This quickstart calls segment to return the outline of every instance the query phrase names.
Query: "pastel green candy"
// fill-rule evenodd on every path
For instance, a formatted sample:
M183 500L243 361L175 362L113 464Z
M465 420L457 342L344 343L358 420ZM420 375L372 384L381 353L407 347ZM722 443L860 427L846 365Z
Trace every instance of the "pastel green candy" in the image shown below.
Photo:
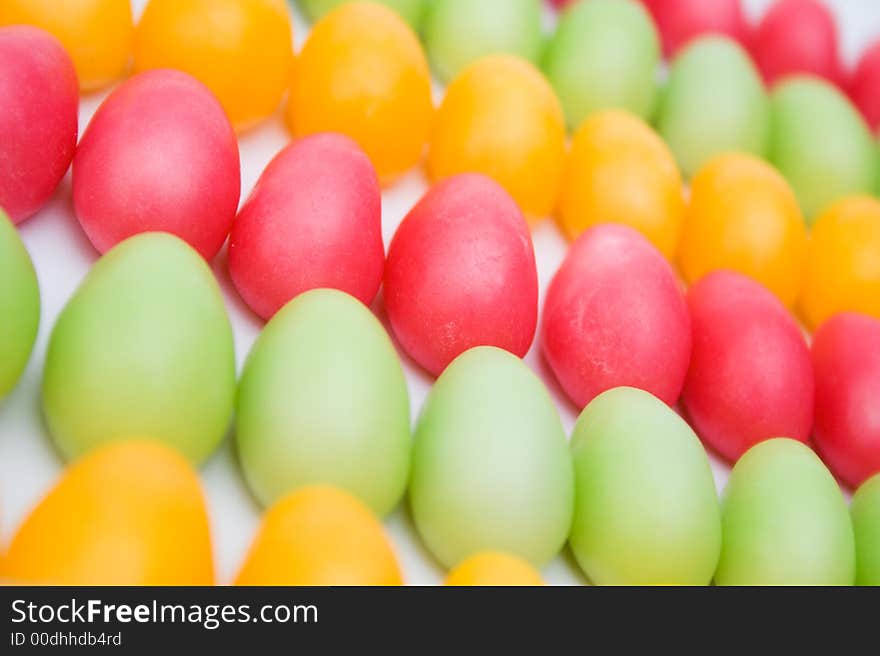
M785 438L776 438L759 443L744 454L733 468L722 501L722 552L715 578L717 585L852 585L855 579L855 548L853 530L845 501L836 481L813 451L801 442Z
M257 499L267 506L289 492L308 484L329 484L343 488L357 496L382 517L397 505L405 490L409 468L411 437L408 393L403 371L395 350L382 325L362 303L341 291L321 289L304 293L285 305L268 323L248 356L239 387L236 424L236 438L241 464L247 480Z
M424 15L425 8L429 0L372 0L387 6L394 10L418 32ZM299 0L299 4L309 20L314 21L318 20L331 11L351 0Z
M106 253L94 266L58 317L50 338L43 379L43 408L50 432L61 453L71 460L106 442L135 438L156 440L177 448L194 463L199 463L215 450L227 431L233 410L235 393L235 364L233 335L218 286L212 272L200 255L183 241L166 233L145 233L127 239Z
M544 71L560 98L570 128L574 129L594 111L611 108L625 109L647 120L654 110L657 90L657 75L660 56L659 39L652 20L642 5L632 0L592 0L577 3L564 13L544 55Z
M851 514L855 538L857 571L856 584L866 586L880 586L880 472L863 483L852 499Z
M518 357L495 347L477 347L464 353L451 363L438 379L425 404L416 431L410 487L410 504L415 525L429 551L448 569L476 552L491 550L512 553L541 566L558 554L565 542L571 524L573 497L573 474L569 450L557 411L542 383Z
M769 103L760 76L744 49L731 39L719 36L709 36L695 40L678 55L671 67L667 84L661 95L656 121L658 131L671 148L685 176L689 179L708 160L717 154L733 151L765 156L770 128Z
M0 399L6 396L16 385L26 366L37 335L40 312L40 297L37 279L31 260L14 225L0 208Z
M812 222L830 204L845 196L872 192L876 185L878 163L876 145L865 122L848 99L828 82L807 76L796 76L777 84L771 96L773 127L769 155L771 161L787 179L796 194L808 222Z
M645 585L662 584L707 585L711 580L717 564L721 546L721 520L715 485L708 458L697 436L675 412L648 392L621 386L599 395L582 412L575 427L571 441L576 483L575 510L570 541L575 558L592 583L603 585Z
M435 72L442 81L449 82L467 65L486 55L502 53L514 54L534 63L539 59L543 43L540 0L433 0L429 4L424 21L423 34L425 46Z

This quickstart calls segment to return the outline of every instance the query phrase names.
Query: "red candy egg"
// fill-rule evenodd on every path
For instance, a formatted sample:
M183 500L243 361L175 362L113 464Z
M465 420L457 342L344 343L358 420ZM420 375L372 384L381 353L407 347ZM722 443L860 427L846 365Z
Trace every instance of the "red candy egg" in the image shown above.
M829 9L820 0L778 0L769 9L755 32L752 49L756 64L769 85L785 75L800 73L813 74L837 84L842 81L842 65L839 51L837 27Z
M285 304L299 294L315 288L334 288L344 291L369 305L376 294L382 279L385 257L381 228L381 193L376 172L366 154L350 138L334 133L321 133L298 140L281 151L268 166L233 224L229 246L229 270L235 286L248 305L263 318L269 319Z
M880 127L880 41L878 41L865 51L861 58L851 81L850 94L854 102L861 111L874 132Z
M431 189L403 220L390 245L384 280L384 297L391 325L404 350L421 366L436 376L458 355L473 347L487 345L502 348L520 357L525 355L533 341L537 321L538 291L536 266L530 234L524 218L516 203L502 187L487 177L476 174L462 174L448 178Z
M865 315L853 313L841 313L827 320L815 333L812 346L813 365L816 377L816 391L814 441L818 451L833 473L853 489L880 470L880 321Z
M685 301L678 282L667 260L636 230L624 225L601 224L585 231L574 243L547 292L542 323L542 341L543 353L562 387L578 407L584 407L597 395L611 388L629 386L648 391L670 405L677 401L684 381L691 349L691 329Z
M775 295L750 278L738 273L722 270L706 275L690 288L687 297L692 322L693 352L682 396L683 406L694 428L703 441L726 459L735 461L754 444L770 438L785 437L804 442L808 440L813 418L814 382L809 350L800 328Z
M240 194L240 168L236 136L220 104L205 86L185 73L164 69L139 74L118 87L101 105L83 136L73 162L73 195L75 210L80 223L96 249L102 253L128 237L148 231L163 231L181 237L208 260L215 255L225 240L235 216Z
M748 42L748 27L741 4L741 0L642 0L653 16L661 36L664 54L671 58L677 51L693 38L710 33L726 35L744 44Z
M46 32L32 27L14 26L0 28L0 208L4 209L14 223L19 223L33 215L47 202L67 171L76 149L78 122L78 82L72 61L59 42Z

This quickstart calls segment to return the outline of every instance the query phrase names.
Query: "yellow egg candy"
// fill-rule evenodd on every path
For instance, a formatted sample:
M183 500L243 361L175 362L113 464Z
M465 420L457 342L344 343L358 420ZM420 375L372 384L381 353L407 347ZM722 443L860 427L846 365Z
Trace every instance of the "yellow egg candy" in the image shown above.
M548 216L556 205L565 161L565 124L561 106L552 88L540 72L528 62L512 55L489 55L467 66L449 86L438 112L429 149L428 172L434 181L464 172L478 172L493 178L509 192L530 219Z
M781 175L768 164L754 156L743 154L723 154L712 159L699 170L692 181L690 202L686 211L679 248L679 262L682 273L690 284L711 271L729 269L751 277L769 289L789 308L794 304L802 275L806 245L806 227L794 193Z
M621 223L637 229L669 259L673 258L677 244L685 207L681 176L672 153L660 137L643 121L634 115L617 110L595 112L583 122L574 136L563 179L558 212L561 225L571 239L575 239L587 228L600 223Z
M306 486L286 496L268 510L236 581L236 585L266 586L271 585L297 586L402 585L402 575L392 546L379 522L364 504L352 495L337 488L326 486Z
M433 113L429 69L425 55L414 32L398 14L384 5L366 2L345 3L325 16L315 24L297 61L290 101L287 111L287 121L296 137L330 131L345 134L358 143L371 159L383 183L388 183L420 162L428 136Z
M213 585L214 577L209 526L204 497L196 474L184 458L174 450L154 442L117 442L97 449L69 467L56 485L28 516L13 539L3 563L2 577L16 583L66 585Z
M446 585L453 586L539 586L544 584L539 572L526 561L518 557L500 552L481 552L468 558L453 569L449 574L446 580Z
M814 225L809 241L807 263L799 303L800 313L810 328L815 328L832 315L846 311L858 312L880 318L880 201L870 196L855 196L838 201L821 213Z
M293 59L290 15L284 0L150 0L138 25L135 42L135 67L137 71L159 68L172 68L184 71L203 82L218 98L238 132L246 130L272 114L281 102L289 84Z
M130 0L11 0L1 0L0 5L0 25L24 24L36 26L54 35L69 53L74 63L81 89L87 91L99 89L123 76L130 66L134 31Z

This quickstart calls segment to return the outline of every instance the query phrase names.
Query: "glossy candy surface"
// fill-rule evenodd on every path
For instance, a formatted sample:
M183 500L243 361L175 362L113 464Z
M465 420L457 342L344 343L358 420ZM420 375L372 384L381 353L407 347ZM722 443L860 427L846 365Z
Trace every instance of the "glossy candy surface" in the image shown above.
M427 162L429 176L435 181L460 173L477 172L487 175L503 186L516 201L529 219L544 217L551 212L557 200L565 159L565 128L562 109L551 87L537 69L527 62L509 55L493 55L479 60L466 68L449 86L437 114Z
M428 64L417 37L401 18L388 8L373 3L355 2L341 6L315 24L297 60L295 78L287 110L287 119L296 137L327 131L341 132L355 140L371 159L383 183L389 183L420 161L429 133L433 112Z
M334 485L353 493L381 517L389 513L398 503L406 487L410 455L410 416L406 383L395 349L381 324L361 302L338 290L316 289L298 296L273 317L253 346L239 383L236 423L236 439L241 466L252 491L263 505L271 505L284 495L308 484Z
M392 327L404 350L435 377L456 357L470 348L482 345L498 346L523 358L531 345L536 329L538 309L538 285L534 254L527 224L513 199L494 181L479 174L464 174L444 180L427 193L403 220L390 245L384 285L385 304Z
M381 193L375 170L367 157L353 141L341 135L325 133L298 140L281 151L268 166L235 220L230 237L228 257L230 274L237 289L250 307L264 319L270 318L286 303L302 292L317 288L336 288L351 294L367 305L371 303L381 283L385 257L381 228Z
M714 158L698 171L691 184L689 205L686 211L679 251L680 268L687 282L694 282L709 272L721 269L733 270L755 279L773 292L787 306L794 305L805 264L806 230L794 193L780 174L764 161L748 155L730 154Z
M414 30L418 31L422 24L426 8L429 4L429 0L372 0L387 6L397 12ZM310 20L316 21L350 0L297 0L300 6Z
M543 584L540 574L526 561L518 557L499 552L481 552L470 557L456 566L449 574L444 584L452 586L539 586Z
M864 51L856 69L852 76L850 84L850 95L857 107L861 110L862 114L872 130L876 132L880 126L880 40Z
M743 11L741 0L642 0L654 17L662 38L664 53L669 57L674 55L694 38L708 34L716 34L725 35L744 44L748 42L750 37L748 24Z
M649 391L671 406L677 401L684 381L691 350L691 328L684 297L670 265L656 249L636 231L626 226L606 224L588 229L570 248L567 257L548 288L542 319L542 347L544 355L565 392L578 408L583 408L598 394L614 387L631 386Z
M232 332L217 282L202 258L183 241L165 233L147 233L130 238L110 251L95 264L57 319L50 338L43 376L43 411L53 440L66 459L74 458L106 442L137 438L155 440L177 448L194 463L201 463L224 438L232 413L235 391L235 362Z
M0 151L0 206L16 224L31 216L45 205L66 173L75 152L78 129L78 86L72 62L59 43L47 33L31 27L0 27Z
M97 250L103 253L127 238L143 232L162 231L177 235L209 260L214 257L226 239L235 216L240 196L240 174L239 153L235 134L220 105L205 86L190 76L178 71L164 69L141 73L121 85L102 103L81 140L73 163L73 198L78 220Z
M687 295L693 330L693 349L682 397L683 407L693 427L705 443L728 460L735 461L754 444L762 440L784 435L804 442L808 440L813 421L814 382L809 350L799 326L778 299L756 282L740 274L722 270L707 275L690 288Z
M438 378L423 409L416 430L409 495L413 519L425 545L443 566L452 567L468 557L485 550L500 550L523 558L539 567L553 558L564 545L572 521L573 481L571 459L559 416L543 385L521 360L501 349L480 346L461 355Z
M851 506L851 514L856 543L857 565L856 585L880 586L880 475L876 475L864 483L854 495Z

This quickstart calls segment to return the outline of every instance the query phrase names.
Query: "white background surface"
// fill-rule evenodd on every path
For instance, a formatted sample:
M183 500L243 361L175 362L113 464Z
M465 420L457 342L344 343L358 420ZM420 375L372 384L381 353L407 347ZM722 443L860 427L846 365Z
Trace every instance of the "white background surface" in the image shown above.
M98 256L80 228L72 210L69 175L48 206L19 228L36 268L42 295L42 315L38 339L27 370L16 390L0 404L0 541L6 545L23 518L55 481L63 466L53 447L42 421L39 389L48 336L59 312ZM228 583L233 578L258 525L260 510L249 494L238 468L230 438L200 470L211 517L218 583ZM404 505L384 521L398 552L406 582L420 584L439 583L445 574L421 546ZM880 2L876 0L826 0L836 13L841 28L845 61L851 65L871 39L880 37ZM243 201L267 163L291 139L278 115L240 138ZM238 371L263 324L239 299L226 273L225 252L212 264L222 287L235 334ZM386 247L400 221L428 186L421 173L415 171L383 194L383 231ZM552 222L546 221L533 230L541 296L565 254L567 243ZM558 406L567 432L573 426L577 411L560 392L541 359L537 346L533 346L525 361L545 380ZM581 583L585 581L567 550L543 570L546 581L553 583ZM412 413L414 420L430 387L431 379L401 355L409 384ZM83 98L80 111L80 135L84 129L107 92ZM728 467L710 456L719 491L727 479ZM301 46L308 27L298 14L295 18L295 40L297 51ZM770 0L745 0L750 16L760 16ZM137 16L147 0L133 0ZM384 321L380 303L373 307Z

